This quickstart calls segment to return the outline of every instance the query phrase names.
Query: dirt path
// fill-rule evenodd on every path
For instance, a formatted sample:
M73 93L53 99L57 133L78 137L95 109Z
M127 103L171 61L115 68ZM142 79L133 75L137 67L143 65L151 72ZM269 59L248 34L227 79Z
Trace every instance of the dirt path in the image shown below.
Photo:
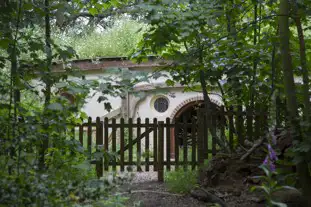
M200 207L207 206L207 203L201 202L195 199L188 195L182 195L168 192L167 188L165 183L160 183L157 181L156 172L139 172L141 173L136 173L132 182L121 186L121 193L124 193L125 196L130 197L126 204L128 206L153 207L193 207L197 206Z

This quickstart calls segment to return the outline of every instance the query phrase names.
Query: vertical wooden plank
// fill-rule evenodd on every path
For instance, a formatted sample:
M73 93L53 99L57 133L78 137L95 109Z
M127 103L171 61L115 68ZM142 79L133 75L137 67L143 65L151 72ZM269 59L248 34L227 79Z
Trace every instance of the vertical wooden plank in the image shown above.
M87 142L88 155L88 159L91 159L92 149L92 119L90 116L88 119L88 126L87 133L88 137Z
M226 116L224 106L221 106L220 109L220 134L221 138L227 141L228 140L225 133L226 120Z
M183 138L183 166L185 171L187 170L188 164L188 124L187 119L184 119L183 122L183 127L184 131Z
M121 118L120 123L120 169L122 173L124 170L124 147L125 143L124 130L125 126L124 128L124 118Z
M75 126L73 126L73 129L72 127L71 131L72 137L71 135L72 138L70 139L75 140Z
M268 121L267 115L264 109L264 106L262 105L261 104L259 109L260 113L259 121L260 125L260 135L261 137L265 135L267 130L268 130L267 127L267 119Z
M202 136L203 142L202 140L203 146L203 155L204 159L208 159L209 157L209 139L209 131L211 130L212 126L212 114L210 109L209 108L206 114L206 110L202 109L202 116L203 138ZM212 139L216 139L212 136L211 134L212 138Z
M99 151L102 149L103 141L101 134L103 133L100 120L100 117L97 117L96 120L96 150ZM103 176L103 159L102 158L98 160L97 159L96 165L96 169L98 179L99 178Z
M213 129L216 133L217 129L217 120L219 113L218 111L211 111L210 116L211 114L211 127L213 127ZM215 156L216 154L216 137L214 136L212 136L212 156Z
M195 119L196 118L192 117L191 126L191 133L192 149L192 170L194 170L196 166L196 128L197 124Z
M229 143L230 149L232 152L234 147L233 144L233 140L234 128L233 113L233 106L230 106L228 114L229 122Z
M254 131L255 129L254 135L255 133L255 138L253 139L258 140L260 137L261 132L260 129L260 109L259 105L256 104L255 109L256 107L256 110L254 114L255 114L255 127Z
M117 132L116 124L116 120L114 117L112 120L112 151L114 155L113 159L113 163L111 164L113 164L112 169L113 167L113 171L116 171L116 158L117 160L116 153L116 130Z
M158 138L157 134L158 130L158 123L156 118L154 118L153 121L153 149L154 149L153 151L154 159L153 161L154 171L157 171L157 163L158 149L157 142L158 144L157 140Z
M197 137L198 149L198 162L199 166L203 166L204 164L204 133L205 127L204 118L205 114L204 111L199 109L198 112L199 112L197 118L198 116L198 133Z
M149 171L149 161L150 153L149 146L149 142L150 136L149 138L149 133L147 133L145 139L145 156L146 154L145 160L145 164L146 168L145 166L146 171ZM146 133L150 128L149 119L150 118L146 118L145 121L145 126L146 124L145 131Z
M236 127L238 139L238 143L243 146L244 145L243 128L243 119L242 110L242 106L238 106L237 108L236 117Z
M131 118L129 118L128 126L129 136L128 145L129 147L128 146L129 156L129 165L133 165L133 119Z
M180 121L177 117L175 121L175 170L178 170L179 166L179 147L180 131L181 127L180 126Z
M166 161L167 163L166 168L169 172L171 170L170 159L170 154L172 153L170 153L171 137L170 122L170 118L166 118Z
M246 112L246 118L247 136L248 140L251 140L249 141L253 140L253 109L249 107L247 107Z
M159 130L158 132L159 138L158 142L159 140L158 151L159 149L158 156L158 168L157 166L158 172L158 180L159 182L163 182L164 180L164 168L163 164L164 152L164 122L162 121L160 122L159 123Z
M79 126L79 140L82 146L83 146L83 128L82 124L80 125Z
M104 170L107 171L109 170L109 163L110 161L107 155L107 154L109 151L109 133L108 129L109 131L108 125L109 121L107 117L104 120L104 148L106 156L105 155L106 159L104 161Z
M136 154L137 158L137 171L142 171L141 166L141 138L140 140L141 132L141 118L137 118L137 156Z

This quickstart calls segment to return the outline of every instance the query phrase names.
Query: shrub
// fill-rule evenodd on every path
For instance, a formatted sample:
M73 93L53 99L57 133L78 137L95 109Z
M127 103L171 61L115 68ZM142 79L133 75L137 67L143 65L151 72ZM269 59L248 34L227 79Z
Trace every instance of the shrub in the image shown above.
M165 175L165 181L167 185L169 191L177 193L187 193L195 187L197 186L197 171L187 170L188 171L182 170L175 170L177 171L167 172Z

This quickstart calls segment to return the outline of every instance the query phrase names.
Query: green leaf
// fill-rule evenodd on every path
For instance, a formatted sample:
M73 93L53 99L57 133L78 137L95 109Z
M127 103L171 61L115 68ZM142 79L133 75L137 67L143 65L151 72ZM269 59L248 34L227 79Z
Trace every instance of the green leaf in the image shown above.
M289 190L294 190L292 191L301 192L299 190L294 187L288 186L281 186L281 188Z
M283 203L279 202L271 201L271 205L272 204L279 207L287 207L287 205Z
M10 40L6 38L4 39L0 39L0 48L5 49L3 50L7 50L10 43Z
M174 86L175 84L176 83L172 80L169 79L167 80L166 81L167 86Z
M29 11L33 9L33 5L29 3L25 3L23 6L23 9L27 11Z
M72 166L75 168L82 169L90 169L91 167L91 166L90 162L86 160L85 162L84 160L84 162L77 165Z
M47 108L51 110L59 111L63 110L63 106L59 103L53 103L49 105L48 106Z
M90 8L89 11L90 14L94 16L94 14L95 16L98 12L96 8Z

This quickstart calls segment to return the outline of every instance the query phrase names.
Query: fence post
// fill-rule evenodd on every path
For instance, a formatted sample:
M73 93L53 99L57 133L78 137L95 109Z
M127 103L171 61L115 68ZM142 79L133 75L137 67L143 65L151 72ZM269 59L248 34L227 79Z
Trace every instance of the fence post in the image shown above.
M99 152L101 152L103 147L103 126L102 128L103 123L101 122L99 117L97 117L96 120L96 150ZM103 176L103 158L100 158L96 163L96 167L97 177L99 178Z
M108 147L109 143L108 130L108 123L109 121L107 117L105 117L104 122L104 149L106 154L107 154L109 150L109 145ZM108 156L106 156L104 162L104 170L107 171L109 170L109 164L110 160L109 160Z
M91 160L92 152L91 153L92 149L92 117L89 117L88 120L87 136L87 142L88 156L89 160Z
M228 114L229 122L229 141L230 151L232 152L234 148L234 146L233 142L234 136L233 134L235 133L233 115L234 115L233 106L230 106Z
M154 156L153 154L154 158L153 161L154 171L157 171L157 165L158 151L157 144L158 144L157 140L158 138L157 134L158 130L157 132L158 125L157 118L154 118L153 121L153 129L154 127L153 134L153 146L154 150L153 148Z
M159 139L158 140L158 163L157 167L158 173L158 180L159 182L163 182L164 180L164 168L163 164L164 152L164 122L162 121L159 122L158 135Z
M199 167L200 167L204 165L204 135L205 125L204 118L205 114L203 110L199 109L198 111L199 111L197 118L198 118L198 131L197 135L198 151L198 163Z
M236 121L236 127L238 139L238 143L243 146L244 145L243 128L243 115L242 106L239 105L237 108Z
M124 118L121 118L120 123L121 127L120 125L120 169L122 173L124 170L124 158L125 160L124 153L125 138L124 136L124 127L125 123L124 122Z

